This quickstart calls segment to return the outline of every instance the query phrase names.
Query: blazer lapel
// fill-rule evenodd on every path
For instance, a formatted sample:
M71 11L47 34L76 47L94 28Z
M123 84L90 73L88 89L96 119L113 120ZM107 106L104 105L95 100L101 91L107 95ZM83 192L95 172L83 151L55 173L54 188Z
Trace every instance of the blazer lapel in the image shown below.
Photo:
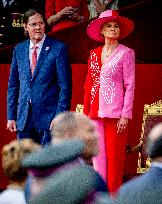
M50 49L50 44L47 37L46 37L41 50L38 60L34 73L32 80L33 80L38 73L41 67L41 66L45 59Z
M31 72L30 68L29 53L29 42L31 41L27 40L25 43L25 46L23 48L25 49L20 50L21 54L22 57L23 55L23 61L25 62L23 62L27 76L28 76L29 80L31 79Z

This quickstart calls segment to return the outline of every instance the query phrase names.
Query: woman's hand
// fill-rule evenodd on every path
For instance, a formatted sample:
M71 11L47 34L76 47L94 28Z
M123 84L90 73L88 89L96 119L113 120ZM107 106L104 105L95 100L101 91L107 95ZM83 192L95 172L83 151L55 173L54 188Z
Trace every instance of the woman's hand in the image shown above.
M61 15L63 16L64 15L68 15L66 16L71 15L72 15L76 13L77 11L78 13L78 8L73 8L75 7L67 6L69 7L65 7L65 8L61 10Z
M99 16L103 11L107 10L106 9L106 4L102 3L104 4L99 5L101 6L96 6L96 11Z
M95 4L96 12L98 15L102 12L106 10L106 4L105 3L101 3L101 2L97 0L93 0L94 6Z
M70 20L72 20L82 22L84 21L84 17L79 15L78 10L79 12L79 8L75 7L77 8L72 7L74 8L71 7L69 11L68 9L66 12L66 14ZM66 11L66 8L70 8L69 7L65 7L65 9Z
M49 17L47 20L48 25L51 26L58 22L60 20L64 18L64 17L67 18L70 16L68 15L72 15L77 12L78 12L78 8L74 8L74 7L69 6L67 7L66 7L57 13Z
M121 133L127 128L128 124L128 118L122 117L124 118L120 118L117 123L117 133Z
M71 15L68 15L68 18L75 21L82 22L84 21L84 17L79 15L77 14L79 13L75 13Z

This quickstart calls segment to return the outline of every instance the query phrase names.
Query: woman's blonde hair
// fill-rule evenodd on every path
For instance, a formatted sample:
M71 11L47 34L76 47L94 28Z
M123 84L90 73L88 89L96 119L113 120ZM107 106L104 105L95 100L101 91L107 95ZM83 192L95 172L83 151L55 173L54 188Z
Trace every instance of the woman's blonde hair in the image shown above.
M7 176L10 181L21 181L27 178L27 171L26 169L22 167L21 162L22 158L27 154L32 152L34 150L39 149L40 146L31 139L23 139L21 140L14 140L9 143L10 144L4 145L4 146L1 153L2 153L2 165L4 174Z

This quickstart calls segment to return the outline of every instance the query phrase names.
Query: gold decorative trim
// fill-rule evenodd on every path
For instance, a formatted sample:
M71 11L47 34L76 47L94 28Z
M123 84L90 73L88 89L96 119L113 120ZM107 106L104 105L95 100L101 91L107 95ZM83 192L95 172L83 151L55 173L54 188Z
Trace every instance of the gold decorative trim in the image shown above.
M84 106L81 104L77 104L76 109L76 113L82 114L83 112Z
M162 115L162 100L160 100L156 102L151 104L152 105L145 104L144 107L144 111L143 115Z

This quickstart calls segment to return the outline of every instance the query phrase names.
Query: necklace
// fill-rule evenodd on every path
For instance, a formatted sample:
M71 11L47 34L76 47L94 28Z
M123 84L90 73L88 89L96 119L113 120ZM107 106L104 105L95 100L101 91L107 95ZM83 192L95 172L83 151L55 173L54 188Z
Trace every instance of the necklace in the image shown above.
M103 56L108 57L109 57L114 50L115 50L118 45L118 43L116 44L110 49L109 50L108 52L105 46L104 46L102 50Z

